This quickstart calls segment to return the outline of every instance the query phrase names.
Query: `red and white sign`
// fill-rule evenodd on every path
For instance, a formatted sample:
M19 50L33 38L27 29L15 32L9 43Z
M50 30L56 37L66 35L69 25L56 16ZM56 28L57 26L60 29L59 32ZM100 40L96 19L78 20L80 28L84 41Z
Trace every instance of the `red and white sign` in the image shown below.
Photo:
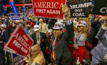
M5 50L12 53L17 54L18 54L25 57L29 54L31 47L33 43L33 40L28 36L23 27L21 24L19 24L14 32L10 38L8 42L4 48L4 50Z
M63 19L62 8L62 7L66 2L66 0L33 0L33 6L34 14L35 16L44 17L50 18Z

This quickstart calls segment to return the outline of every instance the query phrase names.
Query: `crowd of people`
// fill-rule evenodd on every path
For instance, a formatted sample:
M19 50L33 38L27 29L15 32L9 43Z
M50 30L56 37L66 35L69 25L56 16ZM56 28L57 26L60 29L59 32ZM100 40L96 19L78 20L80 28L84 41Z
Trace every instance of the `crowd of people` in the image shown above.
M2 17L0 17L0 65L12 65L12 62L11 53L7 52L3 49L6 44L17 26L20 24L22 24L26 32L32 39L34 41L31 49L29 55L25 58L23 59L24 63L24 65L28 64L29 65L95 65L99 64L102 65L106 65L107 63L107 24L107 16L97 15L90 14L88 17L89 18L74 18L70 17L69 8L66 4L62 8L62 12L64 15L64 20L60 20L48 18L37 17L32 14L33 15L26 15L22 14L21 16L21 20L12 20L11 16L8 14Z

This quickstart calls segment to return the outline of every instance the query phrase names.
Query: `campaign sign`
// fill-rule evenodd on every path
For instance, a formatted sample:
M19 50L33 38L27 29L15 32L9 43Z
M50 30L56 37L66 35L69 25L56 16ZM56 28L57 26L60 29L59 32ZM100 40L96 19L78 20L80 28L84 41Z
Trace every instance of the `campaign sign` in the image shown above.
M21 20L20 16L21 18L21 14L19 13L12 13L10 14L12 18L12 20Z
M92 14L103 15L107 15L107 0L95 0L94 6L93 9Z
M71 17L88 17L89 13L89 8L88 8L91 4L92 6L92 2L83 2L85 3L80 3L71 5L70 8Z
M50 18L63 19L62 8L62 7L66 2L66 0L33 0L33 6L34 14L35 16L44 17Z
M12 65L23 65L23 57L15 54L10 55L12 56Z
M33 10L29 10L30 12L30 14L34 14Z
M10 38L8 42L4 48L4 50L5 50L11 53L17 54L22 56L27 57L28 53L29 54L31 47L33 43L33 40L28 36L23 27L21 24L19 24Z

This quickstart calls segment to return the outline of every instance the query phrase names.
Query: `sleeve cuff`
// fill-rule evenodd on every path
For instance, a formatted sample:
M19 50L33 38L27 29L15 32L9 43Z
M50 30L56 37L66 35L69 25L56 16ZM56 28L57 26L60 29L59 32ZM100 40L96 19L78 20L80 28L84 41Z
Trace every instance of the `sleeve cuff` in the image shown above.
M107 30L107 26L106 28L103 24L101 28L105 30Z
M66 25L71 25L72 23L71 19L70 18L67 22L66 20Z

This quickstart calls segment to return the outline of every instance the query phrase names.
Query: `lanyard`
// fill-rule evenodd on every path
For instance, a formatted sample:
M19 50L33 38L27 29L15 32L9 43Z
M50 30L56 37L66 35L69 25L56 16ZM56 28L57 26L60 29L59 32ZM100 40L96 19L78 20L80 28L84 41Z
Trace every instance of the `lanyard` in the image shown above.
M82 34L79 36L79 32L76 38L76 45L79 40Z

